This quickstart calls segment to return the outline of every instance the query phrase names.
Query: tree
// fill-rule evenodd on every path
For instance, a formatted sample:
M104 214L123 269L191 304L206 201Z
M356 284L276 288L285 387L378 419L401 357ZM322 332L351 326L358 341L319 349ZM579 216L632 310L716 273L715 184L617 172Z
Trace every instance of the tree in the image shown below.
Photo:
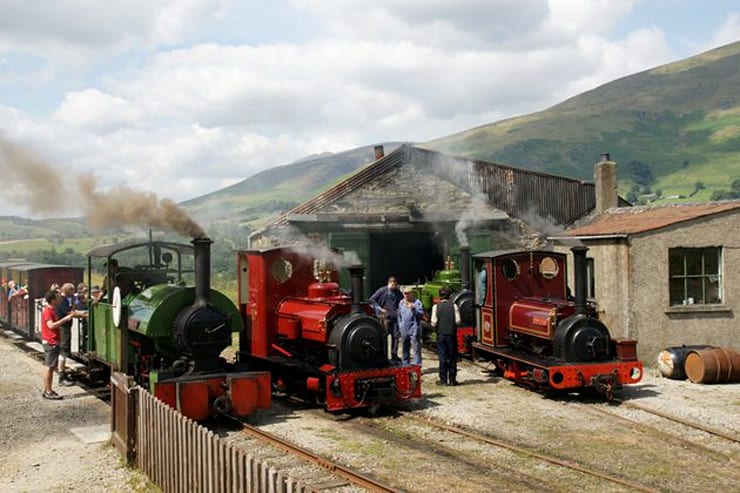
M630 174L630 177L633 182L639 185L645 186L649 185L655 180L651 169L649 165L637 160L633 160L628 163L627 167Z
M721 190L714 191L710 199L711 200L725 200L736 199L740 198L740 179L735 179L731 184L731 191Z

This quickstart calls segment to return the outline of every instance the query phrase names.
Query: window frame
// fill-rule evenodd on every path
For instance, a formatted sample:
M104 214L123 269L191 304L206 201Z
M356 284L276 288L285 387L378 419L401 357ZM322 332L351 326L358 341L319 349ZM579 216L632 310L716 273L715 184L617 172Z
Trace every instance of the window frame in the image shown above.
M670 307L693 306L715 306L724 304L723 267L724 252L722 246L706 246L704 247L673 247L668 249L668 303ZM711 283L716 282L716 301L708 301L711 290ZM681 284L680 292L675 292L677 281ZM681 271L673 270L678 262L681 266ZM716 271L710 271L712 264L716 264ZM693 266L695 270L698 265L699 271L691 272ZM698 291L696 286L690 285L699 283ZM716 277L716 281L712 281L711 277ZM710 259L710 255L717 258Z

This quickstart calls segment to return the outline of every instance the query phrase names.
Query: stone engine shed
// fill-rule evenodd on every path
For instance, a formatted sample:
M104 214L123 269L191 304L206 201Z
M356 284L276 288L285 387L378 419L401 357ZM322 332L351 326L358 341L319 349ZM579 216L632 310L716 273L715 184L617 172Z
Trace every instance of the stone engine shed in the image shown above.
M593 183L482 161L450 156L406 143L386 156L376 147L376 160L323 193L296 207L250 237L250 248L258 248L299 243L326 246L356 253L366 268L366 290L385 284L388 275L395 275L403 285L426 281L436 271L442 269L447 257L456 262L460 245L469 245L473 253L497 249L524 248L540 248L547 244L546 237L592 212L596 203L595 188Z

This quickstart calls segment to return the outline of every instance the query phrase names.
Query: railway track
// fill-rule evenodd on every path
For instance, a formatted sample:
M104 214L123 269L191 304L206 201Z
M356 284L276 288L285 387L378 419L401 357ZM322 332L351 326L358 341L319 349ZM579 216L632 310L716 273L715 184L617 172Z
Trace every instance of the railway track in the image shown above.
M347 428L345 434L372 436L390 449L414 449L423 451L426 463L435 464L450 460L466 481L471 481L467 487L474 488L484 482L493 490L500 490L550 492L562 491L563 483L550 481L550 476L541 473L542 468L531 462L531 460L542 462L569 471L571 481L579 481L577 476L588 476L592 480L584 482L595 488L601 488L610 483L627 491L655 492L660 489L601 470L575 460L540 452L474 431L462 426L444 423L435 418L411 412L404 412L388 417L357 417L346 419L333 417L318 409L304 409L303 412ZM504 454L509 454L509 459L492 459L487 447L504 450ZM409 431L409 422L426 429L419 432ZM443 438L444 433L464 437L463 441L452 438ZM472 475L479 475L479 481L475 481Z
M463 436L484 443L562 467L602 480L624 486L636 491L653 492L657 491L652 487L616 476L579 463L571 459L566 459L543 453L480 433L469 430L459 425L450 425L431 417L412 414L406 414L404 417L434 428Z
M645 412L688 427L697 430L701 431L714 436L720 437L731 442L740 444L740 436L729 433L676 416L643 406L633 402L628 402L617 400L618 404L627 408L633 409Z
M285 463L281 464L281 469L299 469L303 463L316 466L327 473L332 477L317 475L308 472L298 473L302 476L310 476L303 481L314 491L324 491L341 490L347 487L354 487L356 492L358 487L370 492L397 492L398 490L380 481L318 453L314 452L272 433L270 433L244 421L231 417L230 420L240 426L240 431L249 437L269 446L276 448L283 452L287 452L291 456L303 462L298 464Z
M584 404L583 408L586 412L596 415L605 416L636 432L656 437L661 437L674 443L680 444L686 448L692 448L706 454L713 459L720 458L727 461L733 461L740 457L728 450L723 450L719 447L711 447L692 439L687 438L677 433L663 430L654 425L646 424L635 419L618 414L608 408ZM706 426L638 405L621 403L626 408L647 412L651 415L657 416L670 422L716 437L723 438L735 443L740 443L734 436L724 432L706 427Z

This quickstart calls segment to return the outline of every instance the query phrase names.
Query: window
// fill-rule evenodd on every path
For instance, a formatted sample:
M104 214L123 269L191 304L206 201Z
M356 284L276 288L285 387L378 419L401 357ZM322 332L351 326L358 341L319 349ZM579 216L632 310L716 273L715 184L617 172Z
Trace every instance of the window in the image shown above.
M722 303L722 286L721 265L722 251L721 247L707 247L705 248L675 248L669 249L669 275L670 305L717 304Z

